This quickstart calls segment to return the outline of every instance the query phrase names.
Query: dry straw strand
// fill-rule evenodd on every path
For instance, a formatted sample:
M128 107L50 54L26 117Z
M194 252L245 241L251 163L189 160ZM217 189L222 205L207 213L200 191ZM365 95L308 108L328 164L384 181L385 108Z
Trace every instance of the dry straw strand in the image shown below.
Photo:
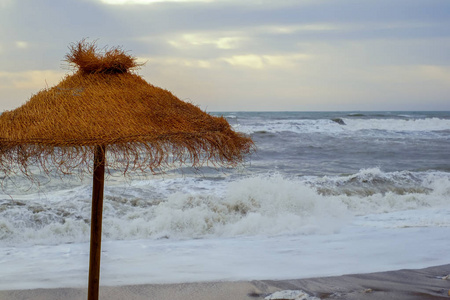
M98 49L95 41L90 43L84 40L80 42L69 45L70 52L66 56L66 61L75 64L80 71L90 74L97 73L114 74L127 72L128 70L135 69L143 65L136 62L136 58L126 54L124 50L119 47L106 48L102 51Z

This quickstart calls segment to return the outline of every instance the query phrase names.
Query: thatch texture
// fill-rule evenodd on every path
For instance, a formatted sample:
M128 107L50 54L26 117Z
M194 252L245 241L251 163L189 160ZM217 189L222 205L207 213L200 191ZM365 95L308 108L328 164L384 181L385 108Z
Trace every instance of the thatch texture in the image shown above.
M242 134L234 132L224 118L211 116L193 105L180 100L168 91L151 85L129 70L138 66L135 59L117 48L105 51L103 55L98 53L95 45L81 42L71 47L71 52L67 56L68 61L77 64L78 70L72 75L66 76L57 86L40 91L22 106L14 110L4 112L0 117L0 166L3 172L8 173L18 162L22 172L27 173L29 165L37 165L44 170L55 169L64 173L69 173L75 168L91 166L94 148L98 145L105 145L108 155L107 168L120 168L125 172L131 169L153 169L177 162L197 166L206 161L221 165L234 165L243 160L244 155L252 151L253 144L250 138Z

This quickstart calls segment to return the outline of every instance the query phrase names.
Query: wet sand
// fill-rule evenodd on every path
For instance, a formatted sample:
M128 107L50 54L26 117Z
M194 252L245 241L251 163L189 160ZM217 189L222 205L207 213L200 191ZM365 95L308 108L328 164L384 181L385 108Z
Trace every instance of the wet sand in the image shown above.
M381 300L450 299L449 291L450 287L450 264L416 270L402 270L365 274L361 274L305 279L283 280L270 280L227 282L212 282L169 284L159 284L120 286L109 287L101 285L100 292L100 299L117 300L121 299L134 300L170 300L225 300L263 299L276 291L291 290L301 290L320 299L354 299L367 300L377 299ZM82 288L59 288L52 289L14 290L0 291L0 300L22 300L26 299L41 300L71 300L86 299L87 291Z

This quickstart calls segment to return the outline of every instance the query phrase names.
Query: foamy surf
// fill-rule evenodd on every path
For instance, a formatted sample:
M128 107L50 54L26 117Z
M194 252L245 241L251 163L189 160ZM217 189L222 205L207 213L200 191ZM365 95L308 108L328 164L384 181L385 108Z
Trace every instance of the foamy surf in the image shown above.
M209 180L205 178L175 179L158 179L145 181L116 183L106 187L105 195L103 232L105 240L156 239L166 238L177 239L234 237L242 236L296 234L306 235L336 233L356 216L379 214L428 208L437 208L447 205L450 194L450 177L447 173L433 172L424 173L398 172L387 173L376 168L363 170L353 175L314 177L288 177L278 173L252 176L236 179ZM86 242L89 237L90 203L89 185L40 194L33 200L31 196L12 195L13 199L0 199L0 241L4 244L55 244L71 242ZM412 215L410 220L402 218L404 226L449 226L449 222L430 216L430 220L417 224Z

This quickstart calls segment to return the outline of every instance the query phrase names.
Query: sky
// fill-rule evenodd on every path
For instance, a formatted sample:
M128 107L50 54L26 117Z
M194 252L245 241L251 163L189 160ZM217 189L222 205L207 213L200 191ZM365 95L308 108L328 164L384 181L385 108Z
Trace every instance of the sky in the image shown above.
M170 90L180 99L194 103L207 111L311 111L386 110L450 110L450 1L444 0L169 0L0 0L0 112L18 107L40 90L56 85L66 74L71 74L73 69L64 59L69 45L84 39L97 42L99 47L119 46L146 64L137 71L151 84Z

